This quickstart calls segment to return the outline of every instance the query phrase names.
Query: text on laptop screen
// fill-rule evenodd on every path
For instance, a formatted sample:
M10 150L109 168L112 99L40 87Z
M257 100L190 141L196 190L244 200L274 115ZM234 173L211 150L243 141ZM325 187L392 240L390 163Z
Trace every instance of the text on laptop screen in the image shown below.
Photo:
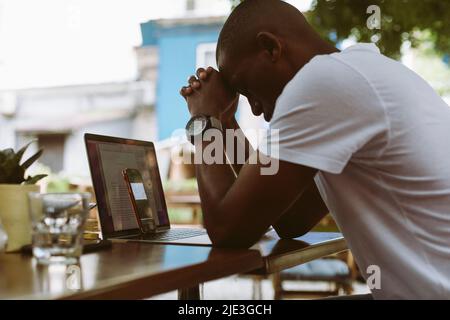
M169 221L156 159L155 151L152 146L88 140L87 143L88 154L91 165L91 172L95 187L102 223L102 229L103 233L109 234L113 232L122 231L133 229L138 229L137 223L130 198L128 193L127 186L122 174L123 170L129 168L137 169L140 173L144 184L139 185L135 184L131 185L135 195L141 194L143 199L147 198L149 202L149 207L157 214L153 217L157 227L169 225Z

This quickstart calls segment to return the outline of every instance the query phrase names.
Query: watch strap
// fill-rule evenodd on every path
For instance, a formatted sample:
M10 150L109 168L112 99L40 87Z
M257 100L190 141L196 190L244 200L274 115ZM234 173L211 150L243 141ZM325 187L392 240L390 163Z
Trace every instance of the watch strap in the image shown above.
M222 124L220 120L216 118L211 116L210 118L209 116L209 120L211 124L211 128L217 129L221 131L223 130Z

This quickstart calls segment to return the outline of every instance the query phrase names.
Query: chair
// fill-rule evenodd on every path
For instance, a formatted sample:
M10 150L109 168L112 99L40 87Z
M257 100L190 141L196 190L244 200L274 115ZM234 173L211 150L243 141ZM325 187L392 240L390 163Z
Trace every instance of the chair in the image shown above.
M170 157L164 160L169 162L167 170L167 176L164 182L164 187L167 206L172 216L172 220L179 224L202 225L201 204L197 184L195 177L194 153L190 153L188 156L191 160L190 164L176 162ZM187 210L190 212L190 218L187 220L173 217L175 212L183 212ZM172 146L175 151L181 158L183 150L180 145Z
M353 289L353 283L356 279L357 275L357 268L351 253L348 250L340 254L313 261L278 273L273 276L274 299L293 298L314 298L332 296L336 296L340 294L352 295ZM319 282L328 283L329 290L287 290L283 285L286 281ZM312 231L325 232L339 232L337 225L331 216L327 215Z
M316 260L310 262L278 273L273 276L274 299L279 300L285 298L315 298L331 296L336 296L342 294L349 295L353 293L353 283L355 277L353 257L349 251L339 255ZM287 290L282 284L287 281L297 281L320 282L328 283L328 290Z
M358 271L352 255L349 250L339 254L316 260L310 262L272 275L271 278L274 291L274 299L279 300L285 298L316 298L332 296L343 294L349 295L353 293L353 282L358 278ZM286 281L305 282L320 282L328 284L328 290L289 290L283 285ZM327 215L312 231L321 232L339 232L338 228L331 216ZM262 299L262 281L268 279L268 276L259 276L253 275L249 277L253 280L253 299L256 300ZM247 277L245 274L240 277Z

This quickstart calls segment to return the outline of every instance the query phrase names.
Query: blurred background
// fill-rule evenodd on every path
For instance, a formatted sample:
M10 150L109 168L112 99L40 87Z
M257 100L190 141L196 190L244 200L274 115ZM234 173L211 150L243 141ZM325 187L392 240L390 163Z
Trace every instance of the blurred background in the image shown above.
M153 141L157 143L159 161L172 221L178 223L201 224L201 212L193 168L172 163L171 154L178 152L185 141L181 138L172 138L173 131L184 127L189 118L185 102L177 93L197 67L215 66L215 47L219 32L228 14L241 1L221 0L0 0L0 150L10 147L17 148L34 139L38 140L30 154L40 147L45 150L40 162L31 169L35 173L48 173L49 177L41 182L46 191L92 190L83 137L86 132ZM424 78L450 103L450 1L434 0L297 0L288 2L300 9L319 32L342 49L358 42L375 42L384 54L399 60ZM245 99L241 99L238 118L242 128L266 128L267 124L260 118L253 117ZM261 287L270 287L269 295L276 291L275 287L258 281L252 282L253 294L263 295ZM318 226L316 230L337 230L329 216ZM347 275L355 280L358 276L348 257L344 257ZM379 24L368 24L379 16Z
M227 0L117 0L113 1L101 0L0 0L0 148L18 147L34 137L45 151L40 163L47 170L70 179L90 180L82 136L86 132L114 135L154 141L166 141L176 129L183 128L189 117L183 100L178 94L178 90L198 66L215 66L215 44L222 25L230 11L239 1ZM448 102L450 94L450 15L450 2L435 0L372 1L358 0L298 0L289 2L303 11L319 32L343 49L359 41L377 43L385 54L401 61L424 77ZM238 117L243 128L266 127L264 120L253 118L248 107L241 106ZM369 29L367 8L375 3L380 7L381 29Z

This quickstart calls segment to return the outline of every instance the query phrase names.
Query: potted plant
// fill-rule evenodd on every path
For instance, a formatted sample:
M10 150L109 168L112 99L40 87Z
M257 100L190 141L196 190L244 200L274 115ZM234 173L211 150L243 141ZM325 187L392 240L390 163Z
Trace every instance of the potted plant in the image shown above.
M22 246L27 245L31 243L31 229L28 208L28 201L27 194L30 192L39 192L39 187L35 184L47 175L25 176L26 171L42 154L44 150L40 150L28 159L22 162L22 159L25 152L32 142L30 142L16 153L13 149L7 149L0 151L0 220L6 232L8 239L6 250L8 252L20 250Z

